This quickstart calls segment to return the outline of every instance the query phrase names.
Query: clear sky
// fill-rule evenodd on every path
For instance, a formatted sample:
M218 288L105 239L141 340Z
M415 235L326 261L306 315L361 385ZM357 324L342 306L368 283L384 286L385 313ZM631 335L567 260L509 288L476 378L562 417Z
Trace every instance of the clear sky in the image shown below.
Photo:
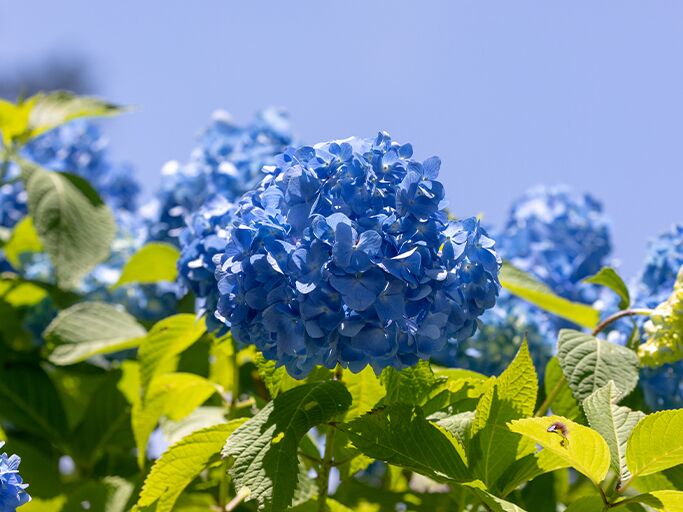
M565 183L601 198L612 221L616 252L626 276L634 274L640 265L647 240L674 222L683 222L683 2L611 0L566 2L490 1L347 1L341 2L120 0L116 2L58 0L0 0L0 66L7 69L47 56L70 52L84 57L91 66L99 94L119 103L138 105L137 112L106 122L115 155L135 163L149 193L158 182L160 166L169 159L186 159L197 131L205 125L212 111L220 106L245 122L257 109L270 104L289 108L297 134L306 142L389 131L397 140L413 142L418 158L438 154L443 160L442 173L453 212L459 215L483 214L489 222L501 223L512 199L532 185Z

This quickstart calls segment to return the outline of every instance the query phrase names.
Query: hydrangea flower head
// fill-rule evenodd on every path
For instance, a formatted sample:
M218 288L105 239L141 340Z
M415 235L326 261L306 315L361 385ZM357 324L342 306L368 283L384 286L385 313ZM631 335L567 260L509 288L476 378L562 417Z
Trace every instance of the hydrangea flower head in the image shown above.
M108 142L97 125L85 120L76 120L49 131L30 141L24 149L24 153L27 158L50 170L73 173L86 179L99 193L107 204L114 209L135 210L140 187L129 166L113 163L109 153Z
M652 308L664 300L673 287L679 270L683 264L683 225L673 225L671 229L650 242L644 267L639 276L636 292L642 303L645 297Z
M219 296L217 317L229 325L237 342L254 343L267 357L285 365L291 376L304 377L317 363L331 368L338 363L356 372L370 364L377 372L387 366L408 367L442 349L449 339L461 341L475 334L478 316L494 305L499 288L498 275L500 263L491 240L475 218L449 222L445 213L444 188L437 178L441 161L434 157L421 162L412 158L412 146L396 144L385 132L373 139L355 138L286 150L277 159L257 189L244 195L233 215L224 252L216 256Z
M183 166L174 161L166 164L163 170L162 187L157 197L158 207L152 235L154 239L176 242L188 219L212 196L219 195L230 201L234 201L257 184L262 179L261 168L266 164L271 164L275 155L283 151L293 141L288 115L284 110L271 108L261 111L249 125L239 126L223 111L214 112L211 124L201 135L188 163Z
M13 455L9 456L4 452L0 454L0 512L14 512L16 508L30 501L31 498L25 489L29 486L23 482L19 472L19 467L21 460L17 455ZM4 442L0 440L0 449L4 446Z
M581 280L596 273L606 264L611 248L609 224L602 210L602 205L588 194L581 195L574 193L567 187L535 187L513 203L507 222L499 240L499 251L504 258L523 270L534 274L556 293L566 298L583 302L593 302L596 298L596 288L579 284Z

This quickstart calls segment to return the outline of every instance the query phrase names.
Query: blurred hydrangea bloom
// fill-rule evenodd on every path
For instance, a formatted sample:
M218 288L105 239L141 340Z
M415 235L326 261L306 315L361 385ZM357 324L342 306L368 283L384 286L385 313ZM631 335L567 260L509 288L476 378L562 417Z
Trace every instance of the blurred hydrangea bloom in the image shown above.
M252 122L244 126L237 125L225 111L214 112L211 124L201 135L188 163L181 165L175 160L164 165L161 189L156 199L157 207L152 224L151 237L156 240L168 241L177 244L178 238L188 219L212 196L219 195L230 201L234 201L257 184L262 178L261 169L263 165L272 163L275 155L282 152L293 141L288 114L284 110L271 108L260 111Z
M135 210L140 188L130 167L124 164L114 164L111 160L108 149L108 142L97 125L83 120L76 120L49 131L28 143L24 150L24 156L50 170L73 173L86 179L99 193L104 201L114 210L122 209L130 211Z
M531 189L513 203L503 230L495 235L497 250L501 257L534 276L550 287L554 292L571 300L590 303L598 298L599 288L581 283L582 279L595 273L606 264L611 248L609 224L603 213L600 203L588 195L575 194L566 186L546 187L539 186ZM556 348L556 339L559 328L572 326L567 322L507 293L503 293L494 308L482 317L483 326L473 338L437 356L434 360L440 364L465 368L489 375L499 375L513 359L525 333L536 368L541 374Z
M637 307L655 308L669 297L673 290L677 275L683 265L683 226L675 225L668 231L653 240L649 245L644 267L635 286L634 303ZM666 364L658 368L642 368L640 382L643 389L648 406L655 410L678 408L683 407L683 360L670 364ZM641 316L637 325L642 326L644 322ZM659 329L666 334L665 330Z
M30 501L31 498L25 489L29 486L23 482L19 472L19 467L21 460L17 455L13 455L9 456L5 453L0 453L0 512L14 512L16 508ZM0 449L4 446L4 442L0 440Z
M534 187L513 203L507 222L498 242L499 251L502 257L521 269L534 275L559 295L571 300L590 303L597 299L597 287L579 284L581 280L596 273L604 266L611 251L610 228L599 201L587 194L575 194L566 186L548 187Z
M243 196L228 228L228 243L225 252L215 257L220 297L216 317L229 324L236 341L256 344L266 357L284 365L292 376L305 376L317 363L332 368L338 363L357 372L369 364L378 372L386 366L408 367L442 349L449 338L461 342L474 334L479 316L494 305L499 288L498 273L500 262L494 250L494 243L474 218L449 222L446 215L443 186L437 179L441 161L435 156L422 162L412 159L412 146L395 144L385 132L373 139L354 138L288 150L281 155L257 189Z

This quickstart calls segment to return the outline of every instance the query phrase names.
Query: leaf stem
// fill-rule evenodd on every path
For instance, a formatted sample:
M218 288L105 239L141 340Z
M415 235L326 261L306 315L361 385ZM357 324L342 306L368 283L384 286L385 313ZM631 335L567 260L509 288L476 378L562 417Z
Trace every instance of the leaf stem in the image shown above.
M562 388L562 386L566 381L564 374L562 374L560 379L557 382L533 416L540 417L545 415L550 407L552 403Z
M336 430L334 426L328 425L326 432L324 454L320 466L318 476L318 503L317 512L325 512L327 509L327 501L329 489L329 475L331 467L334 465L332 460L333 452L333 443Z
M592 335L595 336L605 329L608 326L614 322L624 317L632 316L637 315L643 315L645 316L653 314L653 309L637 308L620 311L610 316L603 321L593 330Z

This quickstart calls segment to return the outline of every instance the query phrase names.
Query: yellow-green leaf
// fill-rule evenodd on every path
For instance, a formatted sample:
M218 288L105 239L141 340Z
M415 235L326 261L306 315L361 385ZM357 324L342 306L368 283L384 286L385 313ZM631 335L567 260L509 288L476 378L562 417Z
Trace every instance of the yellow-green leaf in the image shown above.
M30 216L26 216L15 225L10 238L3 248L3 251L7 259L15 268L19 268L21 263L20 256L25 253L40 252L42 249L42 243L41 243Z
M124 267L121 275L114 287L118 287L122 285L132 283L145 284L161 282L165 281L172 282L176 280L178 272L177 269L177 263L179 256L179 250L169 244L158 242L151 242L143 247L131 257Z
M347 421L360 416L371 410L385 395L385 390L379 379L375 374L373 370L369 366L360 372L355 374L347 370L344 371L342 379L352 397L352 402L346 414L345 420Z
M508 428L527 437L564 460L571 466L597 484L604 479L610 465L610 452L607 443L598 433L591 429L559 416L549 416L536 418L526 418L513 421L508 424ZM550 427L559 422L564 425L567 431L566 437L559 431L547 431Z
M603 267L598 273L583 280L584 282L606 286L615 292L620 299L619 308L624 309L628 308L630 301L630 294L627 286L623 280L613 268L609 267Z
M623 506L618 501L611 510L627 512L625 511L634 509L628 508L628 504L633 503L638 503L646 505L660 511L667 512L683 512L683 492L672 490L659 490L639 495L623 501Z
M683 409L656 412L645 417L636 425L629 438L626 453L627 463L633 477L648 475L664 470L683 463Z

